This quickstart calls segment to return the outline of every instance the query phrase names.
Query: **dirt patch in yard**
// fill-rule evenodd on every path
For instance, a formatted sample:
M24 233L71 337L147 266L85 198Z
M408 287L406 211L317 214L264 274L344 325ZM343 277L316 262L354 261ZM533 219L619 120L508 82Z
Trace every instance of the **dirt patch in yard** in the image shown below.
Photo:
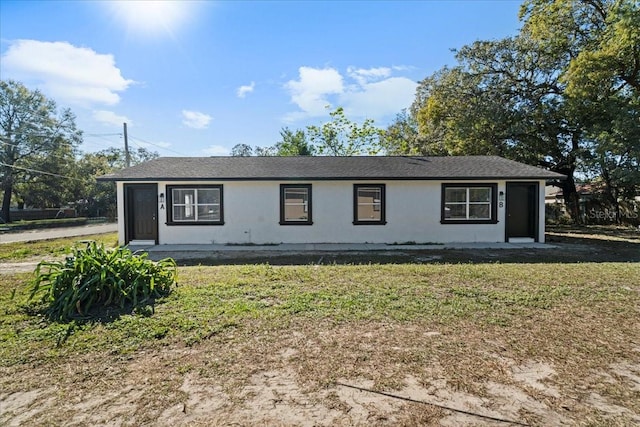
M292 326L288 331L252 331L253 338L239 344L233 330L195 346L137 353L98 364L82 358L47 367L34 366L19 374L3 367L0 383L0 424L8 426L31 425L117 426L140 425L178 426L243 425L309 426L421 425L476 426L533 425L537 426L590 425L636 425L640 422L638 381L640 358L612 362L605 370L585 368L566 376L569 362L551 357L521 360L495 329L465 337L463 332L445 327L435 331L420 323L405 325L375 322L343 325L308 321ZM21 383L9 383L6 378L19 378ZM595 381L605 384L600 389L592 387ZM624 398L616 398L621 389L628 395Z
M14 273L30 272L34 271L37 265L41 261L41 257L39 260L33 260L17 262L4 262L0 263L0 273L7 273L5 274Z

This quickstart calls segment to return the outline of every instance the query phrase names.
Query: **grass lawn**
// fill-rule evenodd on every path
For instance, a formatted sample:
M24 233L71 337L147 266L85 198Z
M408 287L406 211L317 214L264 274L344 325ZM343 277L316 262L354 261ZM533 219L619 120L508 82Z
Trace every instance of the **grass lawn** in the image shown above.
M111 322L74 325L47 322L37 314L37 305L25 303L30 274L0 274L0 425L437 425L509 425L496 418L526 425L638 425L640 415L640 262L529 263L391 264L274 266L270 265L185 266L179 269L179 285L173 294L157 304L151 317L124 314Z
M44 257L50 257L61 256L70 252L70 248L80 244L81 241L92 240L102 243L107 247L115 247L118 242L117 232L111 233L101 234L46 240L42 240L30 242L20 242L4 243L0 244L0 262L5 261L19 261L33 259L41 259Z

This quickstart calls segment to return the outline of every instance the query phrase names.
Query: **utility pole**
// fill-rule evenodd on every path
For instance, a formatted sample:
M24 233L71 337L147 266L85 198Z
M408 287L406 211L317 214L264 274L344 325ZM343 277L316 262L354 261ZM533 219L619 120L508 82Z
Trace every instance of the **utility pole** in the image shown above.
M125 123L127 122L123 123L124 129L124 139L125 157L125 161L126 167L130 167L130 156L128 144L127 123Z

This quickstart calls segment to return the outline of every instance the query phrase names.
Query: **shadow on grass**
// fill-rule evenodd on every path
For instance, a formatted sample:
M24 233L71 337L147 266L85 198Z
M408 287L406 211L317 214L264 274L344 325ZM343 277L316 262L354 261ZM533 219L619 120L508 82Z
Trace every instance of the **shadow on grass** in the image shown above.
M156 304L161 304L169 294L156 298L149 298L135 306L131 303L126 304L122 307L115 305L93 307L87 312L81 315L77 314L64 319L55 318L50 312L50 308L46 303L38 302L29 302L21 306L21 311L29 316L41 318L43 322L49 325L57 324L63 327L64 333L58 334L56 346L59 347L65 343L76 331L93 324L107 324L115 322L125 315L136 315L146 317L152 316L155 312L155 308Z
M546 232L563 233L567 233L583 235L597 235L601 238L611 237L616 238L621 238L640 241L640 228L628 226L604 225L553 225L551 226L547 226Z

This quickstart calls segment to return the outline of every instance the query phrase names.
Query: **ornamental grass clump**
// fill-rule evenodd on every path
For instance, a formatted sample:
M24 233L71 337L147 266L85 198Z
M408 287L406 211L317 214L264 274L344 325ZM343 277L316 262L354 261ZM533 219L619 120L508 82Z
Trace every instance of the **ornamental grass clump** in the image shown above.
M47 305L45 312L51 319L63 321L92 318L92 314L108 308L140 310L150 307L155 299L168 295L176 282L177 268L175 261L170 258L155 262L147 258L147 253L135 254L126 247L111 249L105 249L103 245L92 242L85 248L74 248L71 255L64 261L51 262L47 261L40 262L36 268L30 296L30 300L38 298Z

